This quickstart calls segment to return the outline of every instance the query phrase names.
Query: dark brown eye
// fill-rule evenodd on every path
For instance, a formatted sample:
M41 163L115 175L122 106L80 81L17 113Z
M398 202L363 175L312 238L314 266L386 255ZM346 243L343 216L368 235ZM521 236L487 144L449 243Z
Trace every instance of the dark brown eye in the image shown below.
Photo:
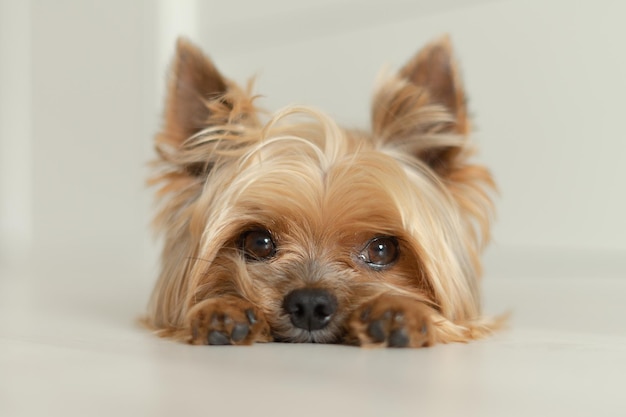
M381 268L389 265L396 261L399 255L398 240L393 237L377 237L369 241L367 245L361 253L360 258L371 267L376 268Z
M241 239L241 247L247 259L252 260L265 260L273 257L276 251L276 246L268 230L251 230L242 234Z

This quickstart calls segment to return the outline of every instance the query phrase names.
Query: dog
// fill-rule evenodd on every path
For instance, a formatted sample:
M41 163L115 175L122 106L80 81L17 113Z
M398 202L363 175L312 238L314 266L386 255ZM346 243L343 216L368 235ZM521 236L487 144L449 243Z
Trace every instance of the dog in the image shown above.
M480 298L481 252L489 238L493 214L494 181L488 169L471 161L476 150L469 138L470 126L465 95L449 37L445 36L427 45L396 73L379 82L373 100L370 130L341 129L328 115L307 106L290 106L271 115L256 108L251 82L245 88L222 76L210 59L193 43L179 38L168 84L163 126L155 141L158 156L150 183L158 186L157 197L160 204L154 223L164 239L161 273L153 292L146 323L160 335L196 345L248 345L257 342L303 342L413 348L482 338L499 326L499 320L482 315Z

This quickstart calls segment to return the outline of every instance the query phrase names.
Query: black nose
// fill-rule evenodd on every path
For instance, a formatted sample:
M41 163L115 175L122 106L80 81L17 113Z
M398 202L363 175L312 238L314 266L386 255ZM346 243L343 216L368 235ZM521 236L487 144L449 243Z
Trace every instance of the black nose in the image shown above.
M337 302L335 297L326 290L318 289L305 289L292 290L284 299L283 308L290 316L291 322L296 327L311 331L321 329L327 326L331 319L337 308Z

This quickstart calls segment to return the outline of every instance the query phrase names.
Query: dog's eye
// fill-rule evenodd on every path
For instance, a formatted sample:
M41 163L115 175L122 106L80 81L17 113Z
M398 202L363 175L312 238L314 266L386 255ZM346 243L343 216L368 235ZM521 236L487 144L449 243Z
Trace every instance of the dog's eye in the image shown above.
M398 240L393 237L376 237L368 242L368 243L360 255L360 258L371 267L376 268L384 267L396 261L399 255Z
M251 230L253 231L248 231L242 234L241 239L241 247L247 259L252 260L265 260L272 257L276 252L275 244L269 232L265 230Z

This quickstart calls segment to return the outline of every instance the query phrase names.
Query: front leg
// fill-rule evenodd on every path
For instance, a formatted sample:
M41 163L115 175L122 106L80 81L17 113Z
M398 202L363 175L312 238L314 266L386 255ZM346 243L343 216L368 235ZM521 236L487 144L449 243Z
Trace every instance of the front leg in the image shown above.
M197 304L190 310L188 315L189 343L197 345L249 345L255 342L267 342L271 340L269 327L261 311L245 300L234 296L225 296L223 297L207 299Z
M432 309L421 302L404 296L388 294L383 294L359 307L354 311L348 324L348 341L361 346L404 347L421 347L430 346L434 343L432 323L431 319Z

